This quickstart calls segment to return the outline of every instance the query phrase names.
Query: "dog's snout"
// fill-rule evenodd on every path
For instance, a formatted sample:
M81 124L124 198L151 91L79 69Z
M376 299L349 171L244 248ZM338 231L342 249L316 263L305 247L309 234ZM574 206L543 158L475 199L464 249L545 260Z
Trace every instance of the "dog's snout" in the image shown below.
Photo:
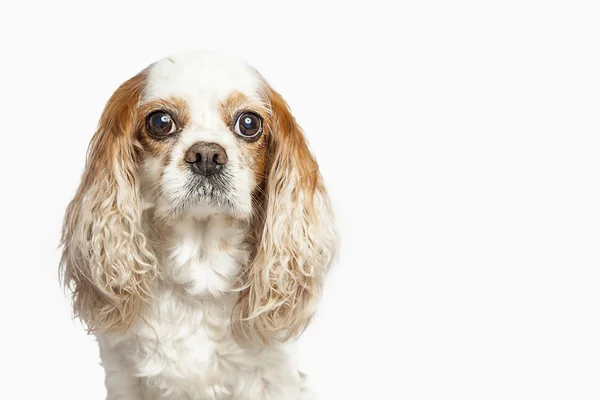
M215 143L200 142L191 146L187 151L184 158L187 163L189 163L193 171L198 174L206 176L212 175L220 171L227 162L228 158L226 153L223 147Z

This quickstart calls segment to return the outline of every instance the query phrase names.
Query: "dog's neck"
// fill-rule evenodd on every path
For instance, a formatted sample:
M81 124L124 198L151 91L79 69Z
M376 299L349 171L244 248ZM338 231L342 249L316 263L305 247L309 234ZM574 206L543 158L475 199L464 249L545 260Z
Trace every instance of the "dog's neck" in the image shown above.
M235 290L238 276L249 259L249 247L247 241L249 229L249 223L221 214L217 214L207 218L184 217L166 222L152 222L152 228L158 234L154 243L155 250L160 266L161 284L178 286L190 295L204 297L208 296L217 297Z

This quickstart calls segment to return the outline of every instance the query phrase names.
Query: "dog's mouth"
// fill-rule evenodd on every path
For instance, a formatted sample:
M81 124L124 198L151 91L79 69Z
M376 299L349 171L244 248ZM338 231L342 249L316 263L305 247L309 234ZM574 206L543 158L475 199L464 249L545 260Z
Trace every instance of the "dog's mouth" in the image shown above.
M191 214L216 212L232 214L236 212L237 207L236 197L233 193L230 182L232 178L224 171L220 173L208 176L192 176L181 192L181 194L176 201L171 203L171 206L168 212L168 217L175 217L184 213L191 213Z

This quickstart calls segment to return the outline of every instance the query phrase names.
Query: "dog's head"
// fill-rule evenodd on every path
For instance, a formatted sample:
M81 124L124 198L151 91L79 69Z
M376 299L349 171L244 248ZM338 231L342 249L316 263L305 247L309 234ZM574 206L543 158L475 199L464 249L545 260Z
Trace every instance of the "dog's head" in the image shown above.
M287 339L301 331L314 312L324 274L334 255L337 242L329 203L316 162L296 121L282 97L251 67L235 58L212 52L188 52L158 61L121 85L109 100L89 148L86 166L78 192L67 210L63 232L63 266L65 281L74 291L74 309L92 331L116 332L127 329L143 315L144 305L152 297L152 281L159 272L158 263L145 231L147 210L151 210L153 220L171 220L187 216L206 218L219 213L247 221L254 227L249 242L253 247L251 263L243 267L241 291L232 318L244 331L264 342L283 330Z

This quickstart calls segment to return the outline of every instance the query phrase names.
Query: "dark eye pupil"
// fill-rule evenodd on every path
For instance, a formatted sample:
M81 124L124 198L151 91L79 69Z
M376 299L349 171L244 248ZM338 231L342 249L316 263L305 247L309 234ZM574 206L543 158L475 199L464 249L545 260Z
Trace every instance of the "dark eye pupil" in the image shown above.
M248 116L247 115L244 119L243 117L243 122L244 128L248 129L252 129L254 126L254 122L252 118Z

